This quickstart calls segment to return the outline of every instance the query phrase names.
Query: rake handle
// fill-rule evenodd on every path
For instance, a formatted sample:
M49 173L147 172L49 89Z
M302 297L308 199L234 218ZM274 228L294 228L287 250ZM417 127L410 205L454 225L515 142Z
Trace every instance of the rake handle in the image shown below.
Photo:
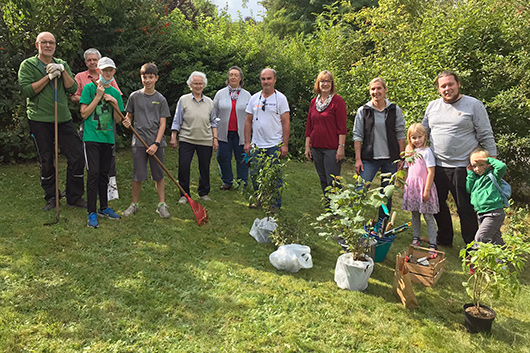
M163 169L166 173L179 189L181 193L185 195L187 194L185 191L176 180L165 166L155 154L152 155L156 161ZM131 123L130 130L131 128L131 130L144 146L147 150L149 147L147 144L134 128ZM117 111L118 115L121 117L122 121L124 118L123 114L119 111Z

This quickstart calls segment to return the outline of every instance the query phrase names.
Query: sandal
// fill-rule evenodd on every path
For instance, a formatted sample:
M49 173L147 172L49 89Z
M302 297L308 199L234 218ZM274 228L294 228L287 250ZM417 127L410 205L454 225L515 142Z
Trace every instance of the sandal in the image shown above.
M421 244L421 243L420 239L416 238L414 238L412 242L412 246L420 246Z

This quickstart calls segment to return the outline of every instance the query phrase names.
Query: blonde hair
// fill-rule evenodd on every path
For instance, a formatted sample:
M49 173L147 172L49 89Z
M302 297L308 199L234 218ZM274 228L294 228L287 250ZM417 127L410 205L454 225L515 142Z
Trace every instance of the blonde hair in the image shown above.
M314 93L316 94L320 94L321 92L319 84L320 84L321 80L322 82L327 76L331 82L331 87L330 94L333 95L337 93L334 81L334 78L331 72L327 71L328 70L323 70L318 75L314 85Z
M472 151L470 155L470 160L473 155L481 153L486 158L491 157L491 154L485 149L479 146Z
M410 151L414 150L414 147L411 141L411 137L416 133L418 133L421 135L425 136L424 145L420 147L428 146L427 145L427 133L424 127L421 123L415 123L411 125L410 126L407 131L407 142L408 142L406 150Z
M369 84L369 90L373 84L377 82L382 84L380 85L382 85L384 89L387 89L386 81L382 78L381 77L377 77L377 78L372 79Z

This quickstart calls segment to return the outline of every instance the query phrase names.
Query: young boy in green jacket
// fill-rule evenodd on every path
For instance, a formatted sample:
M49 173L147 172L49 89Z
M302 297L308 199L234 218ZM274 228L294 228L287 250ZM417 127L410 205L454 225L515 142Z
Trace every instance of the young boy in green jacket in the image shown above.
M83 139L87 171L87 203L88 217L87 226L96 229L99 225L97 217L102 216L112 219L117 219L121 218L112 208L108 207L107 187L113 147L115 140L113 118L116 123L122 122L120 112L124 110L123 102L119 91L110 85L117 70L113 60L107 57L103 57L98 62L98 68L100 75L97 85L90 83L84 86L80 99L81 106L80 111L84 121L84 128ZM98 194L99 195L100 207L96 214Z
M474 207L477 213L480 226L473 241L477 242L490 243L504 245L500 230L505 218L504 205L503 198L488 174L492 173L499 185L503 176L506 172L507 166L501 161L491 157L488 151L481 148L477 148L470 154L470 164L467 168L466 190L471 196L471 203Z

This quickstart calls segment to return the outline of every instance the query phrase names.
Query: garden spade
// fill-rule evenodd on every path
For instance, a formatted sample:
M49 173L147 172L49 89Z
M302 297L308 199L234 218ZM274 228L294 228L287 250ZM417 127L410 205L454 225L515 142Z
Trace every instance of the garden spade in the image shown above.
M55 211L56 209L55 217L55 221L53 222L43 224L47 226L59 223L60 214L59 207L59 202L58 179L58 107L57 82L58 78L54 78L54 105L55 103L54 112L54 131L55 139L54 144L55 154L54 158L55 170L55 200L56 204Z

